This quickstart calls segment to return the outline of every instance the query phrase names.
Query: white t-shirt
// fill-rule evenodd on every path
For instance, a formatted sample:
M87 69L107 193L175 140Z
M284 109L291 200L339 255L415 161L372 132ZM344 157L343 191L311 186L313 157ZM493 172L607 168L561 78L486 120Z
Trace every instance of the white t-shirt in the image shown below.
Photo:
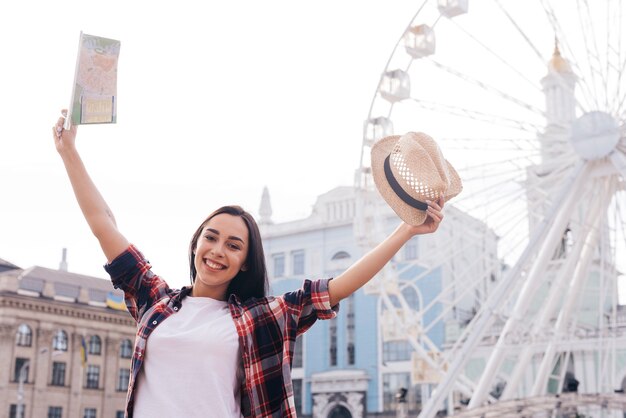
M223 418L232 417L241 417L240 407L241 357L237 332L226 302L204 297L194 297L188 296L182 300L182 306L178 312L170 316L155 328L148 339L143 366L138 378L134 412L135 418L174 417L198 418L215 417Z

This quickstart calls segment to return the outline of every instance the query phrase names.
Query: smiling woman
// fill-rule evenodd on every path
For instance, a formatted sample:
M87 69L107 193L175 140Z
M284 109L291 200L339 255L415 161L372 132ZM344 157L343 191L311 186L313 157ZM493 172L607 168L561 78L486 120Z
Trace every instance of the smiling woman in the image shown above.
M77 201L86 220L108 260L105 270L110 274L113 286L124 290L126 306L138 325L130 373L126 417L182 416L191 417L219 416L224 417L296 417L291 371L292 358L297 336L309 329L317 319L329 319L336 316L339 301L349 296L371 279L412 236L436 231L442 219L443 196L436 202L427 201L423 205L419 225L402 223L389 237L335 279L305 280L301 288L279 296L267 296L267 273L259 229L253 217L239 206L223 206L205 219L193 234L189 248L191 285L174 290L159 276L152 272L152 267L140 251L125 238L118 229L114 216L90 177L75 146L77 127L63 128L64 117L60 117L52 130L56 148L63 161Z

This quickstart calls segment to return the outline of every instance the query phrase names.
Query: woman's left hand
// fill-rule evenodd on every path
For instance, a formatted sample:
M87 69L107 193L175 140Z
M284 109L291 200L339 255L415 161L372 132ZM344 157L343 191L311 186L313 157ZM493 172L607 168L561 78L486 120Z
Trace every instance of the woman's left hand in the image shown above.
M426 211L427 217L424 223L420 225L416 226L410 226L411 233L415 235L432 233L436 231L444 217L443 213L444 199L442 195L437 202L427 201L428 207Z

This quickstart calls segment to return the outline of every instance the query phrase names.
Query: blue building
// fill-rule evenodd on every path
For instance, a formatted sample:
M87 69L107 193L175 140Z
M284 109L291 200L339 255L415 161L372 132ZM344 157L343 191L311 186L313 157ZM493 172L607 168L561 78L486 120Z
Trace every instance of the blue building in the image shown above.
M387 325L385 309L379 296L366 286L341 303L337 319L318 322L298 340L293 365L293 374L296 405L300 415L324 418L395 416L396 404L395 394L402 388L408 389L406 399L409 411L418 411L422 395L427 397L431 386L427 384L416 384L411 374L414 367L412 359L413 348L406 338L388 338L394 331ZM262 200L259 221L273 294L278 294L299 288L305 278L334 277L362 256L365 248L359 243L355 232L357 211L355 189L351 187L338 187L318 197L310 217L290 222L273 224L269 192L265 189ZM447 340L456 338L455 331L474 308L471 297L453 301L456 307L452 313L443 316L441 306L451 294L449 290L442 293L454 280L454 266L442 252L464 244L463 257L472 258L472 251L462 240L467 229L487 231L482 224L449 206L446 220L437 234L415 237L406 244L396 256L393 264L401 279L408 280L425 272L416 285L406 286L401 291L405 302L416 312L423 312L422 308L430 306L421 319L422 329L432 343L442 350ZM381 200L377 198L384 230L391 232L401 221ZM419 261L424 257L437 257L437 267L427 270ZM490 237L495 258L495 235L483 234ZM396 299L394 305L401 306Z

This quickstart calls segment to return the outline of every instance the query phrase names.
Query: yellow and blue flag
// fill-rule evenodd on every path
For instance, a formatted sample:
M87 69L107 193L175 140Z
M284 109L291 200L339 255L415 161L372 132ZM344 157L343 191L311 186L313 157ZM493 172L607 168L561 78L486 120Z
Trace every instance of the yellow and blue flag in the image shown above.
M126 310L126 306L124 301L124 297L111 291L112 292L108 292L106 300L106 305L110 308L117 310Z
M80 349L81 359L81 364L83 368L84 368L87 362L87 358L88 354L86 342L84 336L81 336L81 345Z

